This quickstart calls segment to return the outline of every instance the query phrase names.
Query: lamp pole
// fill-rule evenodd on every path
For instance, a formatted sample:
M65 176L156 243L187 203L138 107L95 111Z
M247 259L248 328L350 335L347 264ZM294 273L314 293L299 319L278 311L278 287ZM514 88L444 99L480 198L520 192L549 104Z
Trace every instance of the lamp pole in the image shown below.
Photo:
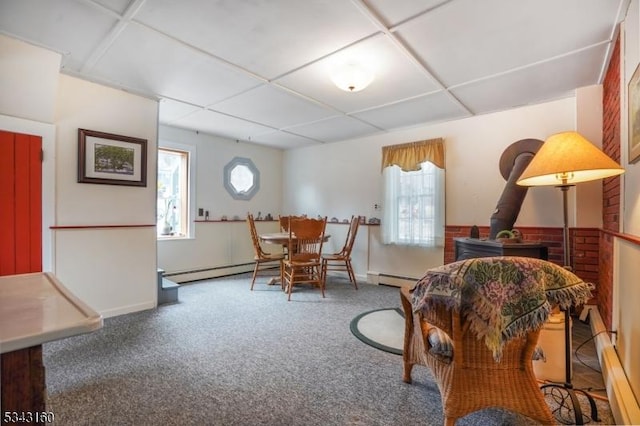
M565 268L572 272L573 272L570 256L569 237L568 214L568 191L572 185L566 184L566 179L563 179L564 183L559 187L562 192L563 202L563 263ZM570 314L569 312L570 308L564 309L565 315L565 327L564 331L565 337L565 384L568 388L572 388L571 379L572 362L571 355L571 345Z
M597 407L593 398L590 394L580 389L574 389L572 383L571 325L570 311L570 307L563 308L564 314L565 366L565 382L561 384L550 383L542 386L541 389L548 388L563 388L571 401L576 425L584 425L584 420L582 410L578 399L575 392L579 392L585 396L590 405L592 419L598 422ZM567 183L570 174L566 173L562 173L558 176L562 183L557 186L562 191L563 205L563 267L569 271L573 272L570 255L568 215L568 192L571 187L576 185Z
M563 194L563 241L564 267L571 271L568 219L568 189L577 183L597 180L620 175L626 170L576 131L568 131L555 134L549 137L535 155L516 183L525 186L554 186L559 187ZM571 368L572 356L571 351L570 306L563 308L565 312L565 357L566 379L564 384L545 384L542 388L551 387L564 389L570 397L575 413L575 424L584 424L579 402L576 397L575 392L580 392L586 396L591 406L592 419L597 421L597 409L592 396L583 390L579 389L573 389L571 382Z

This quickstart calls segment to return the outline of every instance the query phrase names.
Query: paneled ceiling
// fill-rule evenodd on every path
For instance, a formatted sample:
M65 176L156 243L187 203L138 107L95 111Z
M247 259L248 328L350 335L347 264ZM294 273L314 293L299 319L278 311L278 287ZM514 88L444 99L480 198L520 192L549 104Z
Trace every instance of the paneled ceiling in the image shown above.
M576 88L602 82L619 22L623 19L630 0L195 0L0 0L0 33L61 53L63 57L61 72L160 100L160 123L284 149L334 142L398 129L473 116L571 96ZM344 63L358 63L374 75L373 82L362 91L348 92L338 89L331 80L332 72Z

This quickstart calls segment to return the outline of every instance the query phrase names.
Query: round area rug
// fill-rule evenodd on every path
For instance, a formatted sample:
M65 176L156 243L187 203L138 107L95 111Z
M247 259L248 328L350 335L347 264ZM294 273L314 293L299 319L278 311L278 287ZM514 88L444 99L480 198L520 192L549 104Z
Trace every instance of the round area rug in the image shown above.
M359 339L363 342L375 348L391 353L402 355L403 349L405 321L403 311L399 308L384 308L366 312L357 316L351 321L350 326L351 332Z

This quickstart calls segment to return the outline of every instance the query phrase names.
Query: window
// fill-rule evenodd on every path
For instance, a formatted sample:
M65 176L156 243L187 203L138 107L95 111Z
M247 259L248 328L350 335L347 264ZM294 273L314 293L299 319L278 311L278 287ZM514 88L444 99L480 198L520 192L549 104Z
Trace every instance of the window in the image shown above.
M260 184L260 173L252 161L249 158L235 157L224 167L224 185L227 191L234 199L241 200L249 200L258 192Z
M188 237L189 229L189 161L190 157L189 152L175 149L159 148L158 153L157 205L157 235L162 238L181 237Z
M445 169L436 166L434 162L444 166L443 140L439 140L419 142L383 148L383 175L384 209L381 223L382 239L384 244L413 245L431 247L442 247L444 243L445 201L444 193ZM434 161L425 161L426 158Z

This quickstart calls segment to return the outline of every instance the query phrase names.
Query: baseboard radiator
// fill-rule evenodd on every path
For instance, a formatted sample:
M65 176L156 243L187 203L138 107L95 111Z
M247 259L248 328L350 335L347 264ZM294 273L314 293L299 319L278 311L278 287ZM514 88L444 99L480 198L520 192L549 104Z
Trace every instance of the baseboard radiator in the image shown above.
M209 279L232 275L249 272L253 271L255 263L253 262L239 264L216 266L199 268L195 269L174 271L169 271L165 272L164 277L168 278L177 283L184 283Z
M367 281L372 284L381 285L387 285L397 287L413 287L418 280L418 279L410 277L405 276L374 272L367 272Z
M632 425L636 425L640 424L640 406L634 394L616 351L597 308L595 305L585 305L584 309L589 309L589 315L592 335L596 336L594 340L610 405L616 424Z

